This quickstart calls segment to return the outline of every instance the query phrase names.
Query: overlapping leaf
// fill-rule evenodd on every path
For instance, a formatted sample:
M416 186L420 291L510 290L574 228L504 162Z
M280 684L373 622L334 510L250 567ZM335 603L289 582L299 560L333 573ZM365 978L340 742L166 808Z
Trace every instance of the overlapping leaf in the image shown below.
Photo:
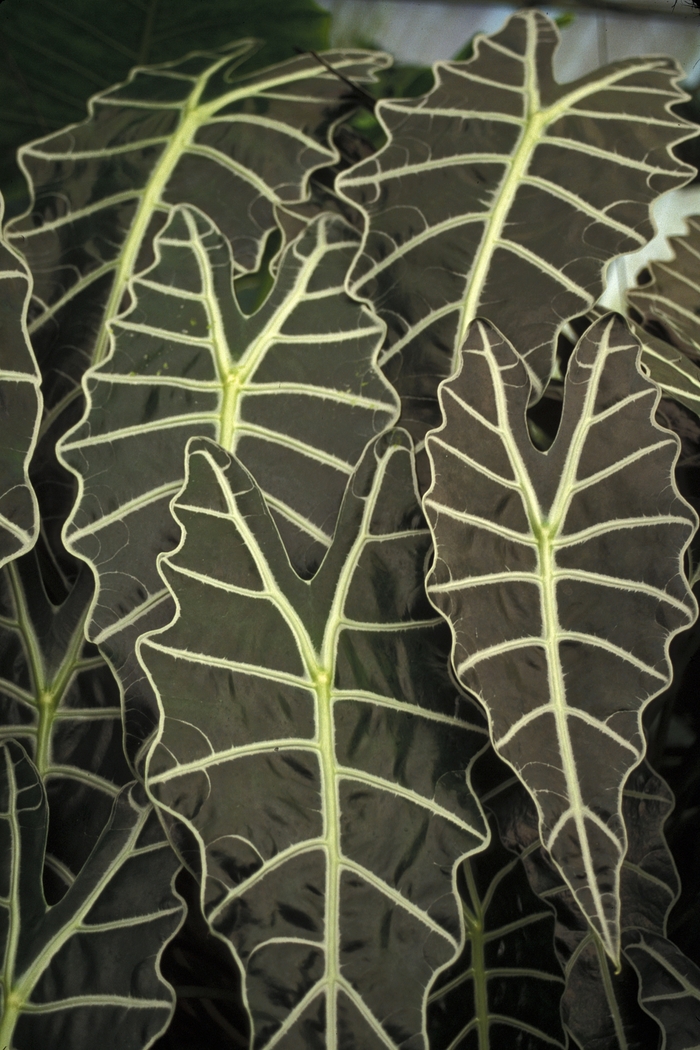
M172 508L183 528L182 548L162 559L162 570L177 601L178 616L169 628L141 639L140 654L162 701L162 728L148 773L149 791L176 822L171 833L188 863L202 875L204 910L212 927L232 944L241 963L256 1047L301 1046L424 1047L424 1001L431 976L455 956L464 935L453 879L457 860L483 845L486 830L466 772L486 738L479 714L457 692L446 671L450 635L426 600L422 567L431 542L416 495L409 438L397 430L371 444L349 483L332 546L314 578L304 582L292 569L264 502L250 475L222 449L199 438L189 444L187 483Z
M694 133L694 127L670 112L670 105L684 97L675 85L681 71L672 60L658 57L620 61L566 85L555 83L551 60L559 38L555 25L537 11L517 12L496 36L476 38L472 60L435 64L435 89L420 99L380 101L376 109L390 139L381 151L340 178L340 190L366 211L368 227L363 250L352 275L352 292L368 297L389 327L380 364L403 398L403 423L419 438L439 420L435 398L438 382L453 371L470 322L477 316L489 318L522 352L541 385L550 376L556 334L564 322L590 307L601 292L604 265L618 253L635 250L652 236L648 205L661 193L688 181L694 170L674 159L668 147Z
M686 218L687 232L683 235L670 238L669 243L675 254L671 261L659 260L649 264L650 280L639 287L630 290L627 294L629 304L644 326L654 327L658 333L659 328L668 342L677 347L692 359L700 359L700 216L690 216Z
M310 172L335 160L338 152L326 142L333 123L348 109L347 86L309 54L237 79L239 67L257 46L247 39L214 53L194 53L176 63L134 69L127 81L90 99L88 120L21 148L19 159L32 185L32 212L8 224L8 236L26 257L35 280L30 330L43 375L54 369L63 379L53 386L49 411L55 416L76 393L77 382L87 366L103 359L108 348L106 323L119 313L130 278L151 260L151 241L176 204L185 203L201 208L231 241L238 270L257 269L268 233L275 227L274 206L304 200ZM387 55L358 51L330 51L326 57L339 71L361 81L388 61Z
M42 876L48 812L40 776L20 745L13 741L0 744L0 929L2 1016L0 1020L0 1044L18 1050L63 1046L81 1050L150 1046L172 1013L172 993L160 977L158 960L163 946L181 922L183 908L170 887L178 865L151 805L138 799L143 790L133 785L120 794L108 825L82 871L60 902L48 909L43 895Z
M519 858L502 846L495 828L488 850L463 862L458 880L466 928L466 946L457 962L441 974L430 994L428 1020L429 1045L435 1050L550 1050L567 1046L560 1016L560 1003L564 982L554 948L554 915L552 909L533 894Z
M130 657L137 634L167 623L174 609L156 567L156 555L175 546L178 536L168 505L182 483L185 444L190 436L208 435L236 453L254 474L274 512L295 566L307 574L315 568L330 541L345 485L368 440L394 421L397 413L396 397L374 364L383 329L377 318L343 291L343 280L358 243L355 233L337 217L322 216L283 254L273 292L253 316L242 315L233 291L230 249L221 234L201 214L178 208L156 241L156 263L132 282L133 309L114 323L114 352L107 361L87 374L88 403L85 420L61 445L63 459L80 475L80 497L65 534L70 549L93 564L98 582L89 636L103 647L123 681L140 677L140 670L130 671Z
M678 876L663 834L663 825L673 805L673 796L667 785L643 761L629 776L623 794L622 808L629 845L620 873L622 952L620 972L613 971L597 935L593 932L539 842L536 808L519 785L505 782L491 795L490 805L496 813L503 842L521 856L533 890L557 909L556 945L568 980L563 1005L567 1027L579 1047L600 1050L634 1050L662 1045L663 1050L685 1050L700 1044L700 1017L693 1017L693 1008L697 1009L698 983L696 968L666 937L667 916L678 894ZM661 1027L661 1043L655 1026L649 1024L649 1012Z
M620 809L623 780L644 754L639 715L644 704L670 683L668 651L671 636L694 620L696 607L683 575L682 556L696 525L694 511L680 498L672 475L678 439L652 422L659 392L636 368L639 347L621 321L598 321L581 339L568 366L562 420L552 447L544 454L533 447L524 421L531 388L526 364L501 335L485 323L475 323L464 347L459 375L441 386L442 427L427 439L435 481L424 502L436 543L436 562L429 579L429 597L453 625L453 663L461 683L479 695L489 711L492 738L498 753L514 768L537 802L543 841L613 960L619 956L619 871L627 842Z
M640 342L642 349L641 361L649 376L660 388L664 395L675 400L700 416L700 368L682 350L642 327L638 322L628 317L627 323L636 339ZM587 312L586 319L591 323L602 318L608 312L598 306Z
M700 1045L700 969L671 942L663 935L640 931L634 941L630 940L625 949L625 953L636 969L640 983L640 1001L645 1010L657 1020L663 1032L662 1050L696 1050Z
M36 440L42 405L38 367L28 337L26 326L26 314L31 284L25 264L8 245L4 238L0 238L0 566L30 548L36 539L38 524L38 512L36 498L28 477L29 462ZM4 205L0 194L0 226Z
M0 574L0 740L19 739L33 759L46 789L51 815L47 853L47 884L52 898L60 897L76 876L106 825L118 789L131 778L123 753L119 691L107 663L84 637L85 620L93 590L90 570L85 565L65 601L57 607L48 599L35 551L8 565Z

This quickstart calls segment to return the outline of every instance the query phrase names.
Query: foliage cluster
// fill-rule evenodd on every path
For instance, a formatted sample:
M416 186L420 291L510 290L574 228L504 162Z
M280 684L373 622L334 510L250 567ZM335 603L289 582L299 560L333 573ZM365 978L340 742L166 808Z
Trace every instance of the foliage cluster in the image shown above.
M116 19L101 26L105 67L72 71L100 86L83 121L69 90L34 92L18 57L16 113L57 127L18 149L29 198L25 211L8 163L0 174L13 202L0 250L0 1047L335 1050L689 1050L700 1045L698 709L695 508L700 506L700 217L691 220L671 263L655 263L629 297L627 318L598 309L607 263L651 238L650 205L697 174L675 154L696 136L674 61L661 57L626 59L562 86L551 73L558 28L531 9L433 69L390 72L390 56L367 48L325 49L326 18L306 3L288 4L277 41L229 40L215 0L187 26L142 0L130 0L144 27L138 55ZM7 26L21 38L37 12L14 8ZM71 8L71 21L87 32L88 0Z

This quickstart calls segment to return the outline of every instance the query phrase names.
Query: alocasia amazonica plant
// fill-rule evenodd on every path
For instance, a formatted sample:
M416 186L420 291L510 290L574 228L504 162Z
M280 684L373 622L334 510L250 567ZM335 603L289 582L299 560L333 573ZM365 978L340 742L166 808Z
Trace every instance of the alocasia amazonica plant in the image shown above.
M680 887L663 829L673 795L644 754L664 756L677 666L673 638L694 624L695 485L686 446L700 429L693 289L700 290L700 255L689 238L682 258L631 295L628 322L596 310L607 262L650 237L649 204L694 175L672 152L697 129L674 112L681 72L669 58L628 59L561 86L551 73L557 27L530 10L474 42L472 58L435 65L433 87L417 98L368 102L388 55L340 48L253 69L254 42L245 40L132 73L91 100L87 119L19 149L33 203L3 228L0 330L0 696L2 700L0 791L0 1042L13 1049L191 1047L194 1017L200 1046L290 1050L536 1050L577 1045L583 1050L690 1049L700 1045L700 969L669 936L669 913ZM373 146L351 121L359 104L376 123ZM218 958L230 982L205 979Z

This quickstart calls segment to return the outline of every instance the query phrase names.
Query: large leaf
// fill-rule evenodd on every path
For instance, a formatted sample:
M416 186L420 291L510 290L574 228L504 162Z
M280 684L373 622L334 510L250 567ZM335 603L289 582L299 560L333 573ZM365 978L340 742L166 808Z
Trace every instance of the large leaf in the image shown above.
M48 812L40 776L20 745L13 741L0 744L0 953L2 957L0 1044L16 1050L35 1050L39 1047L68 1047L72 1050L140 1048L149 1046L172 1013L172 994L159 975L159 955L181 921L183 908L170 887L178 865L151 805L138 799L143 790L133 784L118 797L110 822L81 872L61 901L48 909L41 886Z
M199 0L195 7L186 0L132 2L128 0L71 0L69 5L46 0L5 0L0 7L0 45L4 53L0 79L3 112L0 121L0 184L13 195L13 215L24 196L21 177L14 164L15 149L25 142L83 118L89 95L126 78L132 66L174 60L195 48L213 48L229 43L233 26L239 36L264 37L265 44L253 59L257 67L292 56L294 47L322 49L327 46L328 15L311 0L285 0L283 7L275 0Z
M21 742L32 757L46 789L51 814L47 852L47 889L52 900L61 896L72 883L103 830L120 787L132 778L123 754L120 699L117 685L107 664L84 636L85 620L93 590L90 570L85 565L66 600L55 606L47 596L35 551L6 566L0 574L0 741L13 737Z
M137 634L164 625L173 617L172 601L156 568L156 555L175 546L178 536L168 505L182 484L184 449L190 436L207 435L238 455L254 474L273 510L295 566L309 576L329 545L345 485L368 440L396 420L396 397L374 364L384 328L377 318L343 291L343 280L357 247L357 236L342 220L322 215L283 255L273 290L261 308L249 318L242 314L233 291L231 252L223 236L200 213L177 208L155 244L156 262L131 284L133 308L113 324L114 350L109 359L86 375L87 408L84 422L59 446L64 460L80 476L80 497L64 535L71 551L92 562L98 583L88 635L101 646L127 686L143 678L139 668L129 670Z
M566 1039L559 1012L564 981L554 948L555 919L552 909L534 895L519 859L501 845L496 828L487 850L463 862L458 879L466 930L465 948L456 963L441 974L429 996L428 1033L432 1050L564 1050Z
M31 284L26 265L0 236L0 566L30 548L35 541L38 527L38 511L35 494L29 482L28 466L35 445L42 405L38 367L27 335L26 316ZM0 225L4 205L0 194Z
M256 73L241 75L239 67L256 47L246 39L214 53L194 52L178 62L133 70L127 81L90 99L88 120L21 148L19 159L31 183L33 200L30 212L7 225L8 236L24 252L34 277L34 296L29 328L44 376L53 369L63 378L52 387L49 422L76 393L76 383L88 364L101 362L108 350L107 322L120 312L129 280L151 260L151 240L177 204L189 203L210 216L232 243L238 270L258 268L267 236L275 226L274 206L305 200L311 172L336 160L337 150L327 143L332 124L355 103L347 101L347 86L309 54ZM388 61L387 56L359 51L330 51L326 58L344 74L361 81Z
M162 701L161 737L150 762L148 787L160 805L177 820L171 834L185 860L203 877L202 904L210 924L235 950L245 977L245 994L257 1048L284 1045L375 1048L424 1047L424 999L433 973L453 959L463 941L463 923L453 880L458 860L484 845L485 827L468 779L469 764L486 739L480 716L448 678L449 633L426 601L422 567L431 542L418 503L409 438L397 430L371 444L350 481L332 546L313 580L303 582L292 569L260 493L249 474L222 449L199 438L190 443L186 485L172 507L184 531L181 549L162 559L162 569L179 607L172 626L141 641L140 654Z
M476 322L467 338L458 375L440 388L444 423L426 442L435 480L424 502L436 543L436 561L429 580L429 597L453 625L453 661L460 682L480 696L488 711L495 750L515 769L537 802L542 839L612 959L619 956L619 872L627 841L620 809L623 781L644 754L640 720L642 707L671 682L668 648L672 636L695 619L696 607L684 577L682 558L696 524L695 514L679 495L672 475L679 441L652 421L659 392L636 368L640 349L623 323L613 318L593 325L579 342L568 367L561 425L549 452L538 452L529 438L525 417L532 387L525 362L499 333L485 323Z
M686 218L687 234L670 238L669 243L675 254L670 261L656 261L649 264L650 278L648 282L627 292L627 298L633 314L647 327L657 334L662 333L666 341L682 350L690 357L696 359L700 358L700 216L690 216Z
M550 376L556 334L564 322L590 307L601 293L604 265L618 253L635 250L653 235L648 206L658 195L689 180L694 170L674 159L667 147L693 134L696 128L670 112L670 105L685 98L675 85L682 71L672 60L659 57L619 61L567 85L556 84L551 63L559 37L555 25L537 11L517 12L494 37L477 37L471 61L435 64L436 87L421 99L380 101L376 109L389 137L384 149L340 178L340 190L366 211L368 227L363 252L352 275L351 289L371 300L389 327L381 365L403 398L403 423L418 438L439 421L435 393L440 380L452 372L471 320L485 316L519 346L541 385Z

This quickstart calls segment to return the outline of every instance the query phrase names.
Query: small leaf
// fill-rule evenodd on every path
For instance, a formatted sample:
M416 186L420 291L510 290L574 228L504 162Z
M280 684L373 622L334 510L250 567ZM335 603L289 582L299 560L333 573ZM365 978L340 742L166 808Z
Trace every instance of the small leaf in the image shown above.
M643 326L661 326L667 341L693 359L700 359L700 216L690 216L685 219L688 231L680 236L669 238L669 245L675 254L670 261L653 261L649 265L651 280L640 287L629 290L627 296L629 305L640 318Z
M36 443L42 404L40 389L41 377L27 334L26 315L31 289L31 281L25 264L4 238L0 237L0 567L31 548L36 539L38 528L38 506L28 475L29 462ZM0 227L4 204L0 194Z
M57 900L72 883L102 832L120 788L132 778L123 753L120 698L117 684L106 662L85 639L84 628L93 590L90 569L84 565L65 602L55 606L47 596L35 550L5 567L0 573L0 741L15 737L31 755L44 784L51 812L47 858L50 897Z
M663 1032L662 1050L696 1050L700 1045L700 969L663 935L640 931L636 939L629 938L624 951L638 972L640 983L640 1003L658 1022Z
M625 775L644 755L640 719L642 707L671 682L668 648L672 636L695 620L696 607L683 575L682 558L696 525L695 514L679 495L673 477L678 440L652 421L659 392L635 367L640 348L620 321L606 319L590 328L578 344L568 368L561 426L546 454L532 446L525 421L531 386L526 364L503 337L487 324L476 322L466 342L458 375L440 387L444 423L426 442L435 480L424 501L435 540L436 560L427 585L431 599L453 626L453 662L460 683L478 695L488 710L494 747L519 775L537 803L542 839L613 961L619 957L619 873L627 842L620 807Z
M430 1045L435 1050L513 1050L550 1050L567 1046L560 1016L560 1002L564 981L554 948L554 911L533 894L519 858L502 846L495 828L488 850L464 861L457 878L465 917L466 941L461 956L451 967L441 973L429 996L428 1028Z
M485 826L469 784L468 767L487 739L478 712L456 690L446 672L449 634L426 600L422 568L431 543L417 498L409 438L397 430L372 443L349 482L333 542L315 577L304 582L291 567L260 493L249 474L225 451L202 439L190 441L186 484L172 508L184 531L181 548L160 560L163 574L176 599L179 613L171 626L142 639L138 651L163 704L161 731L148 770L149 791L175 820L171 834L187 864L202 878L203 909L213 929L234 948L245 976L245 995L257 1048L288 1044L394 1048L423 1045L425 996L433 973L453 959L463 941L463 924L452 882L457 861L484 844Z
M42 890L42 869L48 814L45 794L37 771L20 745L10 740L0 744L0 916L0 953L2 957L0 1044L16 1050L34 1050L38 1047L69 1047L73 1050L140 1048L149 1046L172 1014L172 994L159 975L159 955L182 920L182 907L170 888L178 865L151 806L138 798L144 793L136 784L124 789L118 798L109 823L83 869L60 902L47 909Z
M389 137L386 147L339 178L340 190L367 213L368 233L352 276L351 291L370 299L389 327L380 365L403 398L402 423L419 439L437 422L436 387L454 369L470 322L478 316L487 318L520 347L540 386L549 379L557 334L565 322L590 307L602 292L604 265L619 253L635 250L653 235L648 206L664 191L687 183L694 171L674 158L668 148L695 133L695 127L671 112L670 106L686 97L675 85L683 71L670 59L656 57L619 61L562 86L554 80L551 62L560 37L554 24L538 11L517 12L497 35L476 37L471 61L435 63L436 88L420 99L379 101L376 111Z

